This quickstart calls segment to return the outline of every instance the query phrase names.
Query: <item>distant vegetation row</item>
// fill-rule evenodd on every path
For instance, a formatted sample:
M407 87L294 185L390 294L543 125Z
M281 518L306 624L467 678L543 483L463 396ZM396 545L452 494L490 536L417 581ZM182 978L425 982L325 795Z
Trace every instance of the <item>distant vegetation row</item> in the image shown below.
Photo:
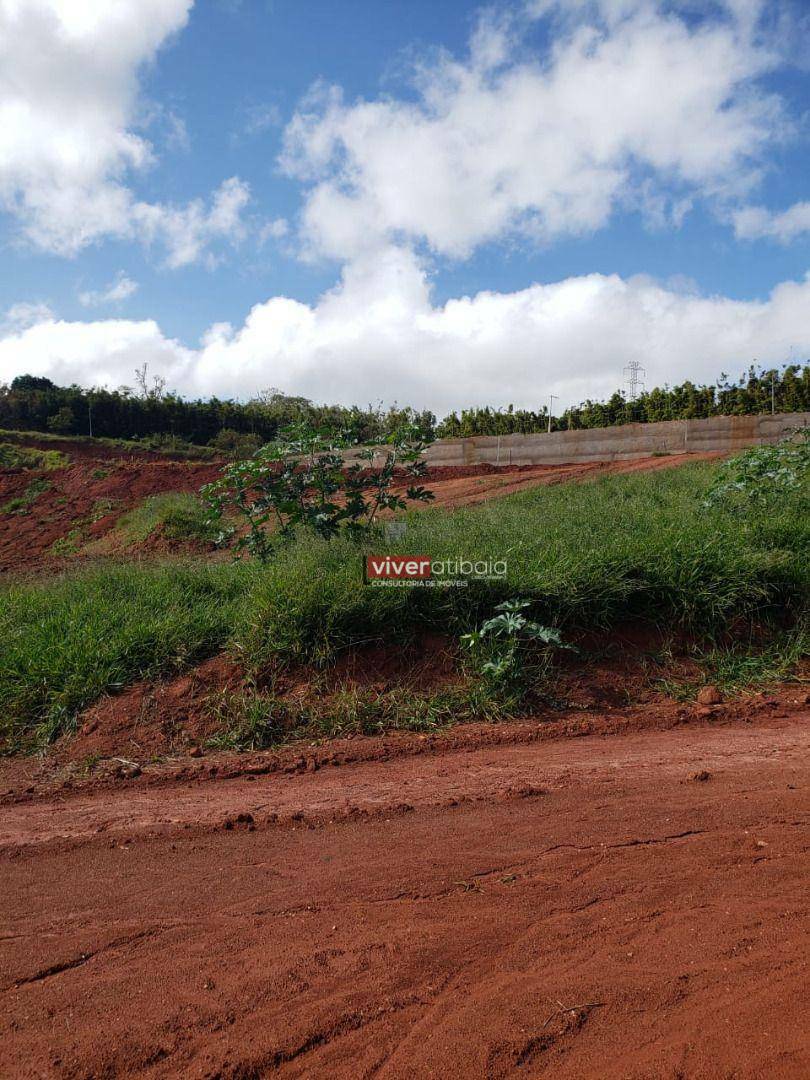
M145 368L135 374L139 387L114 390L59 387L46 378L22 374L0 389L0 428L66 435L142 440L153 446L207 445L228 452L249 450L274 439L281 428L303 421L316 428L342 430L364 443L380 441L405 425L416 428L423 439L540 432L548 430L549 418L546 405L537 410L474 408L451 414L439 422L433 413L409 408L367 408L321 405L273 389L245 403L215 398L189 401L166 391L160 378L148 382ZM810 361L774 369L750 369L734 383L724 374L715 385L696 385L689 381L676 386L651 389L630 400L618 390L608 401L588 401L552 418L552 430L586 429L642 422L736 415L810 410Z

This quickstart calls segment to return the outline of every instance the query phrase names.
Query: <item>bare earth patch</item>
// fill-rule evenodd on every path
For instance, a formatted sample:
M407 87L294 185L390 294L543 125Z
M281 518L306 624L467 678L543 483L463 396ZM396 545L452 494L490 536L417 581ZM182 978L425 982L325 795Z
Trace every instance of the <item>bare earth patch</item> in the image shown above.
M450 745L378 760L242 774L228 780L137 781L8 804L3 810L0 1040L6 1076L360 1076L805 1077L810 1069L805 1010L810 939L806 882L808 710L785 696L742 707L733 719L621 734Z

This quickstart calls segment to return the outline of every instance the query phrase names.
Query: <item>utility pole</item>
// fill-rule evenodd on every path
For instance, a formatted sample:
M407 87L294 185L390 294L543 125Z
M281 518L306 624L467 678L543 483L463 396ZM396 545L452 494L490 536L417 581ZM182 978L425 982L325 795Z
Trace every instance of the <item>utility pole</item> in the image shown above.
M772 407L771 412L773 416L775 413L775 374L776 373L772 372L771 379L771 405Z
M88 392L88 413L89 435L91 439L93 437L92 422L92 394Z
M548 433L551 433L552 429L552 416L553 400L558 399L558 396L551 394L549 396L549 403L548 426Z
M629 400L634 401L638 395L639 389L644 390L644 385L638 375L646 376L646 370L641 366L639 362L634 360L629 363L623 370L625 379L629 384Z

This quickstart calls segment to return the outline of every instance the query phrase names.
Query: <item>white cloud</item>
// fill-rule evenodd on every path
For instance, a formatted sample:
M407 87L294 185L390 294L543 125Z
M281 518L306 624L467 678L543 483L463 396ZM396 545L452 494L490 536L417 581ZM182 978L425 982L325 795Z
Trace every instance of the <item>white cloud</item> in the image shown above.
M810 354L810 278L778 285L766 300L750 301L700 296L676 281L666 286L650 279L594 274L507 293L486 292L433 305L426 271L411 254L391 246L345 268L340 284L312 306L279 296L253 307L241 329L220 322L208 330L197 350L165 337L154 321L107 320L89 323L68 323L51 318L0 339L0 382L26 371L66 383L120 385L144 361L183 394L244 397L272 385L322 401L357 403L398 400L442 412L472 404L539 406L554 392L564 405L606 395L621 385L623 367L635 359L646 367L648 386L690 378L704 382L743 368L755 357L764 362L783 362L794 346L797 355Z
M48 303L40 302L19 302L11 306L5 313L0 321L0 333L5 334L17 333L42 322L50 321L53 317L53 313Z
M202 253L202 238L227 236L221 224L209 230L198 222L203 213L198 200L181 209L138 201L129 181L155 161L153 147L133 126L137 110L139 72L168 40L185 26L194 0L117 0L100 4L91 0L0 0L0 206L18 219L24 238L38 247L67 257L108 236L139 240L145 228L148 239L167 244L169 265L184 265L189 259L180 251ZM186 245L179 241L178 230L189 219L199 241ZM234 195L225 185L214 197L213 217L229 212L216 204ZM182 142L185 133L179 118L173 118L172 139Z
M265 102L248 106L245 110L245 117L243 130L246 135L255 135L263 133L268 130L282 125L282 114L278 104Z
M78 297L81 304L87 307L121 303L131 297L138 291L139 285L121 269L114 279L100 290L90 290L80 292Z
M258 240L260 247L272 240L280 240L287 236L289 232L289 224L285 218L278 218L266 222L260 229L258 235Z
M218 259L207 249L215 240L226 240L232 244L240 242L246 236L246 227L241 216L250 199L250 187L237 177L231 177L223 182L213 194L208 209L202 199L196 199L183 206L175 207L159 204L136 203L132 208L132 219L142 238L148 242L158 241L167 247L166 264L174 269L189 265L203 258L209 266L215 265Z
M750 240L765 238L773 239L786 244L804 234L810 233L810 200L796 203L783 212L774 212L762 207L745 207L734 213L733 219L736 236L741 239Z
M732 199L749 190L757 181L764 151L786 128L779 99L757 90L756 79L778 64L776 53L757 38L751 4L738 3L715 17L687 18L652 0L606 0L601 4L543 3L540 15L557 17L547 54L531 57L521 42L521 21L486 16L473 36L465 61L444 54L415 70L415 96L346 102L339 88L316 87L286 128L282 166L309 187L302 215L302 242L311 253L347 260L382 242L425 243L433 252L464 258L478 245L514 234L541 242L601 228L618 204L636 203L656 220L683 218L692 197Z

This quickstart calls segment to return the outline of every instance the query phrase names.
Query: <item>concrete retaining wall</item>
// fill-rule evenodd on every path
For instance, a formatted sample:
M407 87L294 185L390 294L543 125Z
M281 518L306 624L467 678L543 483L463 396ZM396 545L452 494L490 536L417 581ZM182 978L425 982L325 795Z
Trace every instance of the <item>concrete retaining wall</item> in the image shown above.
M461 465L487 463L499 465L553 464L630 459L650 456L656 453L680 454L715 451L733 453L750 446L777 442L791 428L810 426L810 412L769 415L721 416L704 419L625 425L617 427L525 435L485 436L437 441L427 449L426 460L431 465Z

